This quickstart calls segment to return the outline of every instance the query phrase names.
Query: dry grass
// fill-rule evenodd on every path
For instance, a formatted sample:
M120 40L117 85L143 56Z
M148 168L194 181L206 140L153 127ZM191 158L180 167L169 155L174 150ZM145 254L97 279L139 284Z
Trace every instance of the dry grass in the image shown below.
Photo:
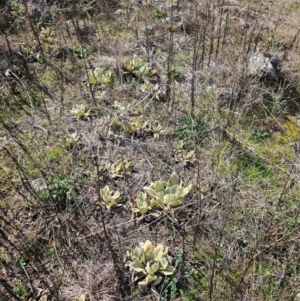
M299 65L299 4L295 1L261 3L257 1L216 1L201 3L197 1L145 1L140 8L130 1L77 1L54 1L45 5L42 16L27 15L23 1L11 0L7 9L11 20L0 39L0 50L10 61L10 75L0 73L1 96L0 236L0 300L75 300L84 297L88 300L294 300L299 292L299 238L300 234L299 201ZM146 239L168 246L177 272L171 277L164 279L164 288L139 287L124 264L129 260L127 253ZM172 172L177 172L184 185L193 184L192 190L180 206L169 210L154 211L142 216L131 213L133 201L144 187L155 181L167 181ZM275 52L283 62L283 68L276 82L249 77L248 67L249 59L255 53ZM145 58L149 67L158 70L158 77L145 77L140 81L132 75L123 74L125 58ZM99 206L99 189L106 185L113 191L121 191L121 204L109 211ZM88 73L97 66L112 72L111 85L96 86L88 83ZM121 162L131 162L132 166L126 175L113 176L111 166ZM84 105L91 115L77 119L69 111L77 105ZM77 133L78 140L69 148L65 144L72 133ZM152 126L162 126L158 135L154 135ZM195 152L189 160L182 159L190 150Z

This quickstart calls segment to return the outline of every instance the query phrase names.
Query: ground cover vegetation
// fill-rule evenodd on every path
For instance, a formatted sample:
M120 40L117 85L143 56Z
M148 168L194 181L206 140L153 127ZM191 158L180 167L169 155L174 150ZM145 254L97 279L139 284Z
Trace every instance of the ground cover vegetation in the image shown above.
M0 245L0 300L68 300L72 301L127 300L300 300L300 226L299 205L300 127L299 44L300 4L297 0L271 1L180 0L142 1L116 0L52 0L10 0L0 2Z

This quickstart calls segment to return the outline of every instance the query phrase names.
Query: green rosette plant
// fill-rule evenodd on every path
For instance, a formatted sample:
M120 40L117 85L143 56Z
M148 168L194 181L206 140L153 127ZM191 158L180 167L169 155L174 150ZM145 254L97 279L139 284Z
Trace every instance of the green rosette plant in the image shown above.
M111 192L109 186L106 185L104 188L100 189L100 194L102 198L104 205L105 203L106 208L110 210L111 208L117 204L117 202L120 198L120 192L118 191L114 193Z
M133 281L142 280L137 283L142 286L148 285L150 283L159 284L162 280L163 276L168 276L174 273L175 269L170 263L171 259L168 255L168 248L160 244L155 247L150 240L148 240L140 246L135 248L130 255L131 261L127 262L125 266L129 267L133 274Z
M166 187L164 187L163 183L159 182L152 183L150 186L142 188L147 192L148 196L149 195L157 201L157 205L163 209L166 207L170 208L171 207L176 207L181 205L184 197L189 193L192 187L191 184L186 187L183 187L176 173L173 173L170 177L167 183Z

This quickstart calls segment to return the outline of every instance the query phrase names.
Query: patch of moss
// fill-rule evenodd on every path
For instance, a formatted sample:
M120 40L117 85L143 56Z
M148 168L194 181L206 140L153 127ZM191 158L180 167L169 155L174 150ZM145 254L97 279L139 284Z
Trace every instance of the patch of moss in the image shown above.
M287 144L295 141L299 139L300 137L300 128L297 123L296 120L296 118L297 117L288 115L286 118L285 122L281 124L281 125L283 129L283 133L273 135L273 137L274 141L283 144Z
M57 145L53 147L49 152L47 156L48 160L51 162L52 162L57 159L62 157L64 153L64 149L62 145Z

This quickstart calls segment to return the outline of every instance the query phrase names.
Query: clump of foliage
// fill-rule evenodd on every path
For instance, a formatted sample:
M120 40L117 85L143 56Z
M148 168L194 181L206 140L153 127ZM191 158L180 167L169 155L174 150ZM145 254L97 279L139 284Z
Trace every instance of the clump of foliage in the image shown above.
M189 193L192 187L192 183L186 187L183 187L181 183L177 174L173 173L170 177L165 187L162 182L157 181L149 186L143 188L147 194L141 192L138 197L133 201L134 208L131 210L134 212L144 214L156 207L162 209L166 209L176 207L181 205L185 196Z
M162 125L159 123L158 122L154 123L149 122L147 125L148 125L148 129L147 130L152 134L155 139L158 139L160 134L164 134L166 132L163 129Z
M123 127L125 132L131 135L135 135L139 136L142 135L143 131L145 131L147 127L148 122L143 122L142 117L133 117L129 119L125 119L123 122Z
M90 115L91 110L90 109L86 109L85 105L81 104L83 105L78 105L70 111L74 116L76 118L83 119L89 117Z
M76 56L80 59L86 58L88 56L88 52L87 49L84 48L80 46L74 46L72 49L72 50Z
M66 140L65 145L67 149L72 149L74 147L76 143L79 139L77 132L76 132L69 134L66 138Z
M50 203L52 208L58 211L67 210L71 209L75 201L74 194L71 188L70 182L69 179L63 177L63 176L60 176L56 177L52 177L48 179L48 189L45 191L41 191L39 194L41 197L45 204L49 202Z
M151 210L156 206L156 202L154 198L150 199L148 197L146 193L142 192L140 192L138 196L135 200L132 201L133 206L132 211L135 213L145 214L150 210Z
M103 204L107 207L105 208L110 209L115 206L120 198L120 193L121 192L117 191L114 193L111 192L109 186L106 185L103 189L100 189L100 194L102 198Z
M111 84L112 80L112 72L108 70L104 70L100 68L96 68L95 70L91 70L89 73L88 78L89 83L93 84L94 85L99 85L108 86Z
M195 161L195 152L194 150L188 151L184 149L185 145L184 141L183 140L179 140L174 142L173 146L175 150L174 157L176 162L180 162L185 166L193 164Z
M133 273L133 277L134 281L141 280L137 283L142 286L148 285L149 283L154 282L154 285L159 284L162 280L164 276L168 276L174 273L175 269L170 263L171 259L168 255L168 248L164 249L163 245L154 246L151 241L147 240L144 244L143 242L140 247L136 247L130 254L131 261L127 262L126 264L130 269Z
M126 162L122 162L124 161L120 162L115 162L115 163L111 165L110 169L110 173L112 178L121 178L126 176L130 176L131 174L132 163L130 161Z
M187 144L193 141L198 142L199 142L203 139L208 135L208 129L206 124L201 120L199 116L195 118L190 117L192 116L187 115L183 115L177 118L178 125L178 129L176 130L175 135L178 139L182 140Z
M128 58L125 61L123 68L123 74L126 76L130 76L137 79L140 81L145 77L149 75L150 70L148 67L145 59L137 58L135 55L132 60Z
M42 27L40 34L41 39L46 43L50 43L49 44L53 42L53 39L56 34L54 30L50 27L44 28Z
M163 183L159 182L152 183L149 187L144 187L144 189L148 195L152 197L156 200L156 205L164 209L172 207L176 207L182 204L183 199L190 191L192 187L192 183L186 187L183 187L181 183L177 174L173 173L170 177L167 183L166 187L164 187Z
M21 56L25 56L26 57L30 55L31 53L31 48L25 43L21 43L17 44L18 55L19 53Z

